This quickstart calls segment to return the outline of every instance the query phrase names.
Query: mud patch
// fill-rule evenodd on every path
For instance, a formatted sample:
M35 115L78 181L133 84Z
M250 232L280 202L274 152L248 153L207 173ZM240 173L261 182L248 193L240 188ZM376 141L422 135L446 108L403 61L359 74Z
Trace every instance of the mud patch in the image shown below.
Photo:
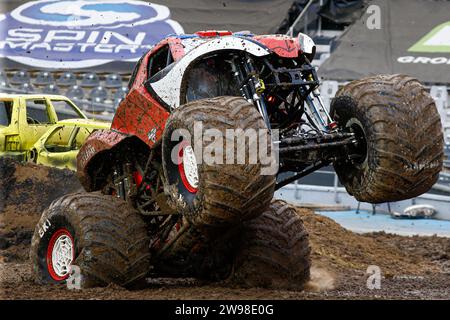
M51 202L65 194L74 192L81 189L81 185L79 183L75 173L69 170L63 170L27 163L21 163L11 159L5 158L0 158L0 261L23 261L27 259L29 247L34 228L40 217L43 210L49 206Z
M0 158L0 214L7 210L23 213L29 215L40 213L55 199L65 194L77 191L82 188L76 176L75 172L65 169L64 170L27 163L20 163L14 160L6 158Z

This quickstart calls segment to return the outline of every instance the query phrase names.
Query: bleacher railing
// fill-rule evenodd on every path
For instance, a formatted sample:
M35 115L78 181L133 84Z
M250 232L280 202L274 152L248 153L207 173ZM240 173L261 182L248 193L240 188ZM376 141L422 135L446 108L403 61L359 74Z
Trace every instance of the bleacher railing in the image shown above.
M320 32L321 26L321 16L314 15L316 20L318 18L318 25L317 29L309 30L308 25L310 21L310 17L309 15L312 9L311 5L315 2L319 2L320 7L323 5L323 0L310 0L299 14L292 24L289 28L286 34L292 37L295 36L294 32L297 28L300 32L311 35Z

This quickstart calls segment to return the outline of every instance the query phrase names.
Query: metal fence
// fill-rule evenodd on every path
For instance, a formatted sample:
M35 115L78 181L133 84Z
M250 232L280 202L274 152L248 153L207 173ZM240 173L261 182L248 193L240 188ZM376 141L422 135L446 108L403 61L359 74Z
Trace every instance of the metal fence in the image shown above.
M442 173L437 184L429 192L414 198L397 202L374 204L358 202L355 198L347 193L344 187L340 185L339 180L334 171L325 171L321 170L315 172L316 175L323 174L333 177L333 185L303 184L300 179L280 189L276 192L275 197L280 198L292 203L307 206L309 205L316 209L333 210L343 210L358 209L385 213L398 212L402 212L408 207L412 205L423 204L432 205L437 211L435 218L443 220L450 220L450 174ZM324 179L316 179L317 182Z

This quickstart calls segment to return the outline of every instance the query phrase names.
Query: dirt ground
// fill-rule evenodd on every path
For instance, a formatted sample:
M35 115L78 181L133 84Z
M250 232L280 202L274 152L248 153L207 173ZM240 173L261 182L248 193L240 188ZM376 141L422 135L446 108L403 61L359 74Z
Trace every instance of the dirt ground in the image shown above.
M272 290L260 288L245 289L236 287L229 283L207 283L192 279L148 279L148 285L143 289L131 291L115 286L78 291L68 290L64 285L50 286L42 286L34 283L28 258L28 251L34 226L44 208L61 195L79 190L80 186L74 174L70 171L53 169L29 164L21 165L0 159L0 299L450 299L450 239L435 237L405 237L380 233L360 235L346 230L330 219L316 214L308 209L297 208L298 213L302 216L310 236L312 251L312 278L305 291ZM376 266L380 268L382 276L380 289L371 289L367 288L369 266Z

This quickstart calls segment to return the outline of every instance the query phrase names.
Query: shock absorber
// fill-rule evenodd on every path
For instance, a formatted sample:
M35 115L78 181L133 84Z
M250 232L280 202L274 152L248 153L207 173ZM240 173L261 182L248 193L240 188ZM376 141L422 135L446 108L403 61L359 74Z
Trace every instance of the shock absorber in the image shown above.
M338 126L332 119L324 105L322 100L320 96L320 92L317 86L306 98L307 108L306 106L305 111L309 117L314 123L315 126L322 131L327 132L332 131ZM310 82L314 80L314 79L311 73L307 78Z
M232 65L232 71L238 81L240 85L240 91L243 97L250 102L255 104L258 110L262 116L266 125L269 131L271 127L269 118L264 100L263 92L265 91L265 85L263 80L259 79L259 76L253 64L253 60L248 54L243 62L241 59L238 64L234 59L234 62ZM243 64L241 69L240 64Z
M244 65L247 73L250 77L249 84L251 84L250 89L252 95L251 97L253 101L256 105L265 122L267 129L271 130L270 120L268 115L266 106L264 98L265 85L262 79L260 79L255 67L254 68L253 59L249 56L247 56L246 62Z

